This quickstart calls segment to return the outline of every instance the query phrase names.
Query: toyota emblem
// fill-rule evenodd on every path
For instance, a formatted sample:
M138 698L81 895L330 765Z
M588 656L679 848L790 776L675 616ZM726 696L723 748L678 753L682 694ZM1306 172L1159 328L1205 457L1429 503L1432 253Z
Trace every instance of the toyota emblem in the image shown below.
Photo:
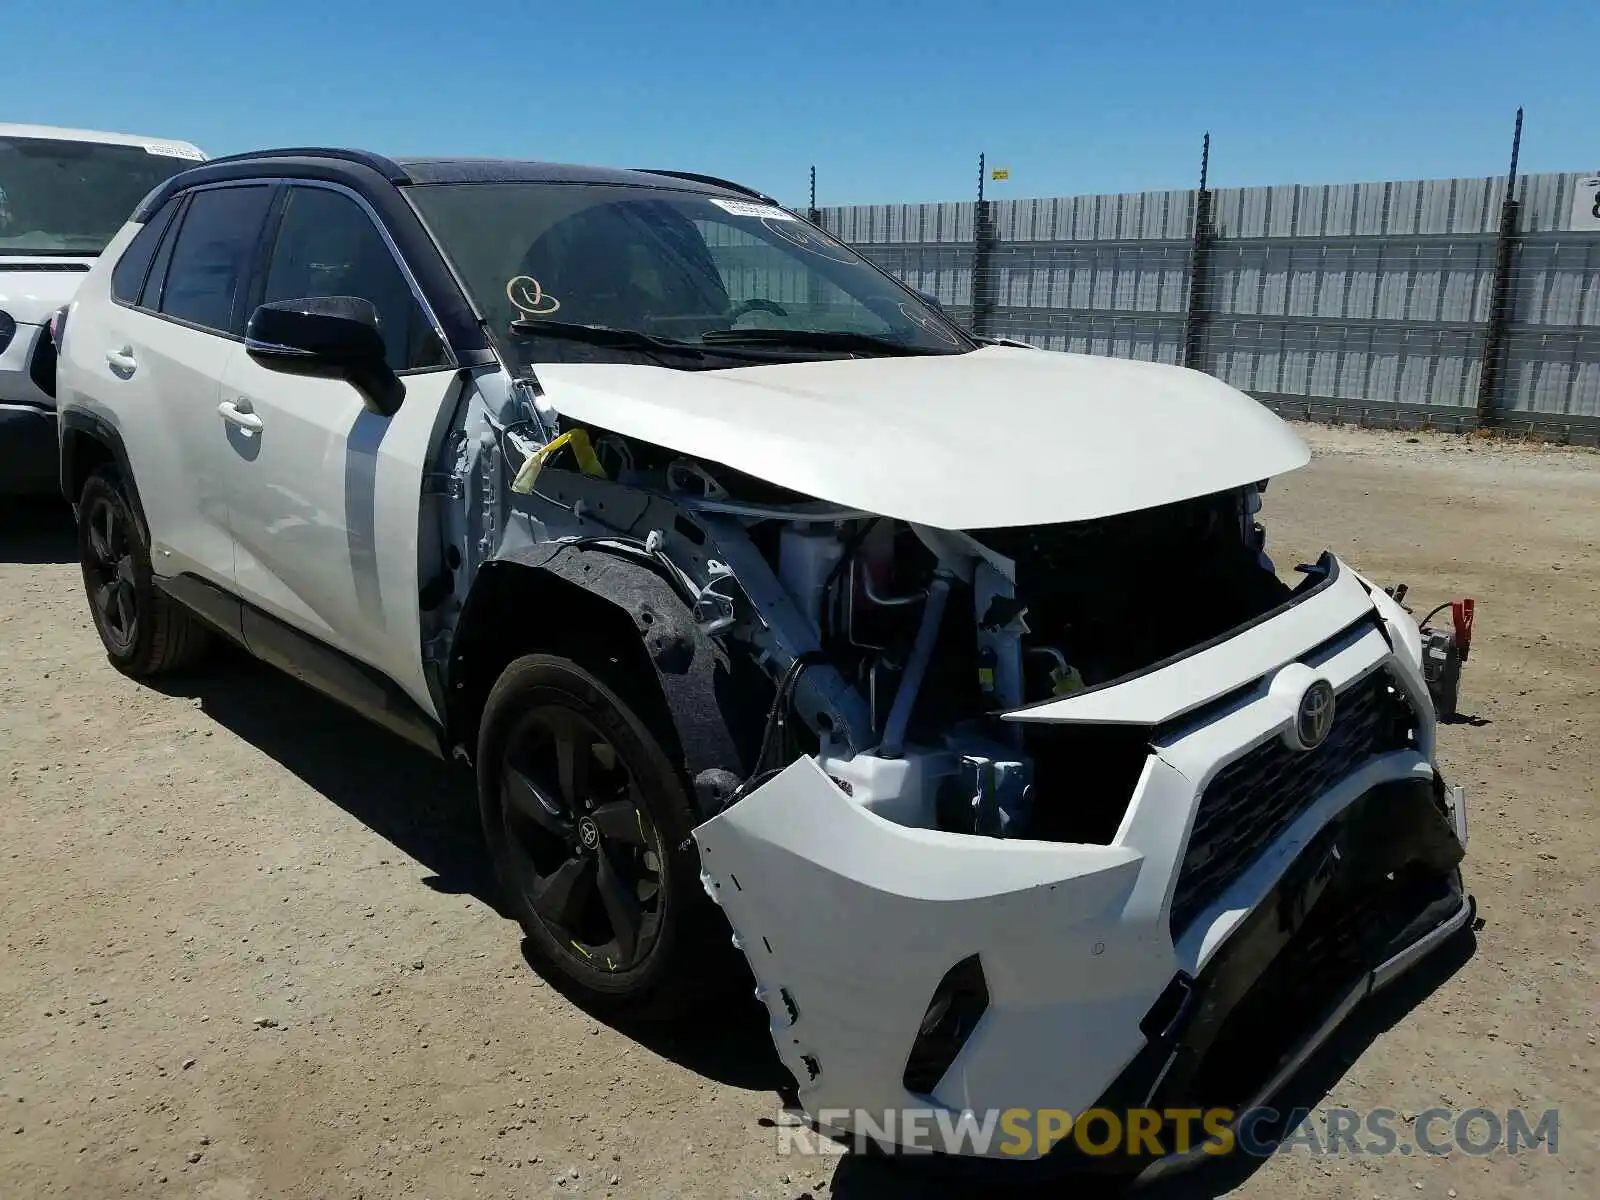
M578 829L581 842L584 847L591 850L595 849L599 845L600 835L595 823L590 817L585 817L579 822Z
M1334 721L1336 700L1333 688L1327 681L1319 679L1311 683L1301 696L1296 713L1294 727L1295 739L1302 750L1311 750L1322 744L1330 734Z

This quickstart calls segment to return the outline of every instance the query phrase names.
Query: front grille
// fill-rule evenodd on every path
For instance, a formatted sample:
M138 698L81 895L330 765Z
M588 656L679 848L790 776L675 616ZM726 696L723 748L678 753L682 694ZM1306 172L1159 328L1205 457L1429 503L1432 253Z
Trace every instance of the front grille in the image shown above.
M1411 734L1413 715L1387 672L1381 670L1345 688L1337 697L1335 723L1325 741L1313 751L1293 750L1275 737L1227 766L1210 783L1202 796L1174 893L1170 927L1175 938L1330 787L1377 755L1406 747Z

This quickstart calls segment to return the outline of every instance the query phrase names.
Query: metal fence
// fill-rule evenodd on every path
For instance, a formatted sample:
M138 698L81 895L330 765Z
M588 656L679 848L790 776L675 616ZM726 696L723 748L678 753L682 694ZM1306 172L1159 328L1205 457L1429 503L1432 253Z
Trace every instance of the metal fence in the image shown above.
M1046 348L1181 363L1215 374L1287 415L1460 430L1483 425L1589 443L1600 441L1600 212L1589 220L1589 200L1600 206L1600 180L1577 174L1514 175L1510 175L1444 180L1216 189L954 203L878 205L811 209L812 219L917 289L933 295L975 333L1017 339Z

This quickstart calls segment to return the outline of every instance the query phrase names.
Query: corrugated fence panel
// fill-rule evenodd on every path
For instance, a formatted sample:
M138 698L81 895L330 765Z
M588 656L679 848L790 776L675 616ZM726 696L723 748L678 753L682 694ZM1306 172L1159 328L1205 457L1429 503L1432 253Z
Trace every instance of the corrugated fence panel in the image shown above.
M1526 236L1516 248L1510 318L1507 384L1511 411L1556 417L1600 418L1600 234L1555 231ZM1525 213L1537 211L1536 217L1550 224L1569 225L1575 176L1530 178L1530 185L1542 179L1555 181L1524 192Z
M1466 423L1474 418L1505 176L1218 189L1213 194L1214 239L1201 296L1201 368L1285 407L1426 410ZM986 331L1050 349L1176 362L1182 359L1196 196L1191 189L1128 194L998 200L992 204L997 242L984 292L994 306ZM1579 174L1523 176L1502 395L1506 413L1538 415L1549 426L1566 417L1600 423L1600 232L1572 231L1571 215ZM948 202L823 209L823 226L914 287L937 296L959 321L972 318L975 204ZM792 286L773 276L770 287Z

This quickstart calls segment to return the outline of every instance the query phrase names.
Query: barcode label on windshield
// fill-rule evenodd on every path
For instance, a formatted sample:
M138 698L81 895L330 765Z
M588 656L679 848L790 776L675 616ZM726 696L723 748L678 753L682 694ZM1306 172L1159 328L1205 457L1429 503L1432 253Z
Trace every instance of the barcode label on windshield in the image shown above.
M792 214L776 206L747 201L731 200L712 197L709 202L736 216L765 219L792 221L797 220Z
M197 150L191 147L181 145L164 143L147 143L143 146L147 153L158 156L178 158L190 160L203 160L203 155Z

